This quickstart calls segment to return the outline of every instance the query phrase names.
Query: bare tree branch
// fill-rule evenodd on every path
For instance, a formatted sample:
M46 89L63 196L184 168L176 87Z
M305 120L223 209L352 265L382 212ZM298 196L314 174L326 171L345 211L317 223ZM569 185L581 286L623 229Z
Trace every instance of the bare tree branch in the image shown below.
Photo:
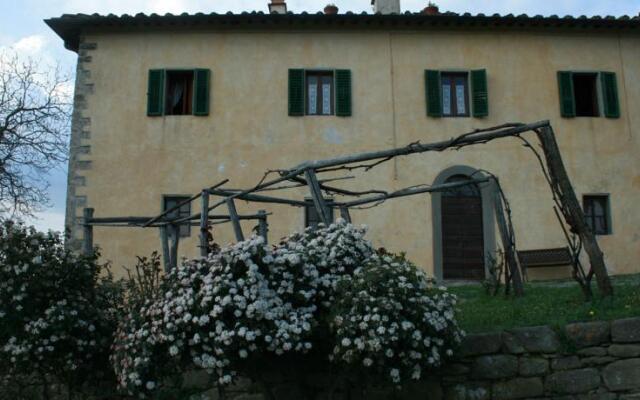
M43 67L38 60L22 58L11 50L0 51L0 214L31 215L49 204L47 176L50 170L64 162L67 158L68 149L67 145L72 103L69 87L70 79L60 73L59 67Z

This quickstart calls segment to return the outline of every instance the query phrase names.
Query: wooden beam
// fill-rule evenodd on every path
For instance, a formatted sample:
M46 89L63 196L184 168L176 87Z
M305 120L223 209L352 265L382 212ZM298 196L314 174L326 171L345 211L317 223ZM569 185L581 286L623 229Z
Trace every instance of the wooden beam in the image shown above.
M235 235L238 242L244 241L244 237L242 229L235 205L235 201L231 198L227 198L226 200L232 225L234 230Z
M152 218L143 225L143 227L146 227L161 219L163 217L171 213L172 212L177 210L184 205L188 204L195 200L202 195L203 192L198 193L168 209L163 211L162 213L157 216ZM209 188L209 190L215 189L227 183L230 180L226 179Z
M326 202L322 194L322 192L315 173L313 170L305 170L305 177L309 186L310 191L311 195L316 211L320 217L323 223L327 226L331 224L331 217L329 207Z
M389 199L414 195L423 193L438 192L472 184L477 184L487 182L490 178L477 178L475 179L471 179L467 181L457 182L431 186L422 186L406 188L387 194L382 194L360 199L342 203L341 204L346 207L352 207L377 202Z
M580 236L585 250L589 257L591 266L596 276L598 287L603 297L613 296L613 289L604 260L604 256L591 229L587 224L584 214L567 173L551 126L545 126L537 130L537 135L541 143L545 157L547 169L552 185L552 189L557 195L558 199L562 206L561 210L567 223L573 232Z
M84 221L83 230L83 242L82 251L85 256L89 256L93 255L94 251L93 236L93 228L89 221L93 218L94 212L94 208L84 208L83 213L83 223Z
M289 173L284 176L288 176L297 171L311 169L318 171L320 169L342 165L387 158L391 157L407 155L432 151L441 151L453 147L459 147L486 142L492 140L511 136L549 126L549 121L545 120L529 124L510 124L500 127L490 128L480 131L473 131L449 140L425 144L416 143L403 147L379 151L361 153L343 156L331 159L308 161L297 166Z
M208 212L207 212L209 204L209 191L205 189L201 194L201 207L202 209L200 223L200 257L207 257L208 253Z
M282 204L295 206L304 207L308 205L308 203L303 201L297 200L287 199L270 196L261 195L257 194L242 194L235 197L239 199L252 202L263 203ZM209 193L214 195L227 197L228 196L233 196L241 192L240 191L220 190L214 190Z

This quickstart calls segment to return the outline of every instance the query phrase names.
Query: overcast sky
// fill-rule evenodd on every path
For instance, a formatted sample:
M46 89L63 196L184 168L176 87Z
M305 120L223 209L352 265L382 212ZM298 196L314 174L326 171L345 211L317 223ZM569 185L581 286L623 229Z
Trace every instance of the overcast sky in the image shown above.
M62 41L43 23L43 19L62 15L66 13L135 14L139 12L147 13L218 12L267 11L268 0L21 0L0 0L5 4L0 15L0 47L12 47L23 54L41 59L48 64L60 63L69 73L73 73L75 62L75 54L64 49ZM481 13L561 15L604 15L637 15L640 11L640 0L441 0L436 2L442 11ZM32 222L41 229L63 230L64 220L64 208L66 191L66 165L50 173L52 207L40 214L38 219ZM290 12L318 12L328 3L332 2L340 8L340 12L351 11L357 12L371 11L370 0L287 0ZM426 6L427 0L400 0L403 11L418 11Z

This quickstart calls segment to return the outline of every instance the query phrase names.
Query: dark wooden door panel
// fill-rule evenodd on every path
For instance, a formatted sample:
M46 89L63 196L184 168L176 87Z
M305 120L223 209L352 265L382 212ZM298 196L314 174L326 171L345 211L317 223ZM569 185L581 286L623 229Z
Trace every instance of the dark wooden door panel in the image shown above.
M442 203L443 265L443 275L445 279L484 280L484 253L482 207L481 197L466 197L442 196Z

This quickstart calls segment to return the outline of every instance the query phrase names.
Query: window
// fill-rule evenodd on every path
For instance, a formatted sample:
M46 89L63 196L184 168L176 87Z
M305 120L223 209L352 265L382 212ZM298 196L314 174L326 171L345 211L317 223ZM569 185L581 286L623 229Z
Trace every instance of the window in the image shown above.
M428 117L467 117L471 116L479 118L488 116L488 87L486 69L461 72L430 70L425 70L425 85L427 113Z
M609 204L609 195L585 195L583 198L583 207L586 220L589 226L596 235L606 235L611 233L610 213Z
M167 210L176 206L180 203L190 198L187 196L165 196L163 199L163 211ZM168 218L177 218L186 217L191 215L191 211L190 208L191 204L190 202L177 209L167 215ZM191 228L189 222L185 222L179 226L180 237L189 237Z
M579 117L598 117L602 115L608 118L620 118L620 112L616 75L614 72L585 72L559 71L558 78L561 112L562 117L568 118Z
M314 72L310 71L306 73L306 91L307 95L306 102L306 115L334 115L334 81L333 72Z
M149 71L147 99L147 116L188 115L205 116L209 114L209 89L210 71L205 69L173 70L155 69Z
M193 82L193 71L167 71L166 76L166 98L164 115L188 115L192 114Z
M448 117L469 116L469 104L468 81L468 73L441 73L441 80L442 106L442 115Z
M298 69L289 69L288 101L288 116L320 115L333 115L341 117L347 117L352 115L351 70L333 70L325 71Z
M599 116L599 109L597 91L597 74L589 73L577 73L572 76L573 80L574 94L574 99L576 112L576 116L581 117L595 117Z
M318 224L322 222L322 221L311 199L306 199L307 202L311 203L305 207L305 227L312 227L313 229L317 228ZM333 207L329 207L330 215L330 221L333 222L334 220L334 211ZM332 199L326 200L328 204L332 204Z

